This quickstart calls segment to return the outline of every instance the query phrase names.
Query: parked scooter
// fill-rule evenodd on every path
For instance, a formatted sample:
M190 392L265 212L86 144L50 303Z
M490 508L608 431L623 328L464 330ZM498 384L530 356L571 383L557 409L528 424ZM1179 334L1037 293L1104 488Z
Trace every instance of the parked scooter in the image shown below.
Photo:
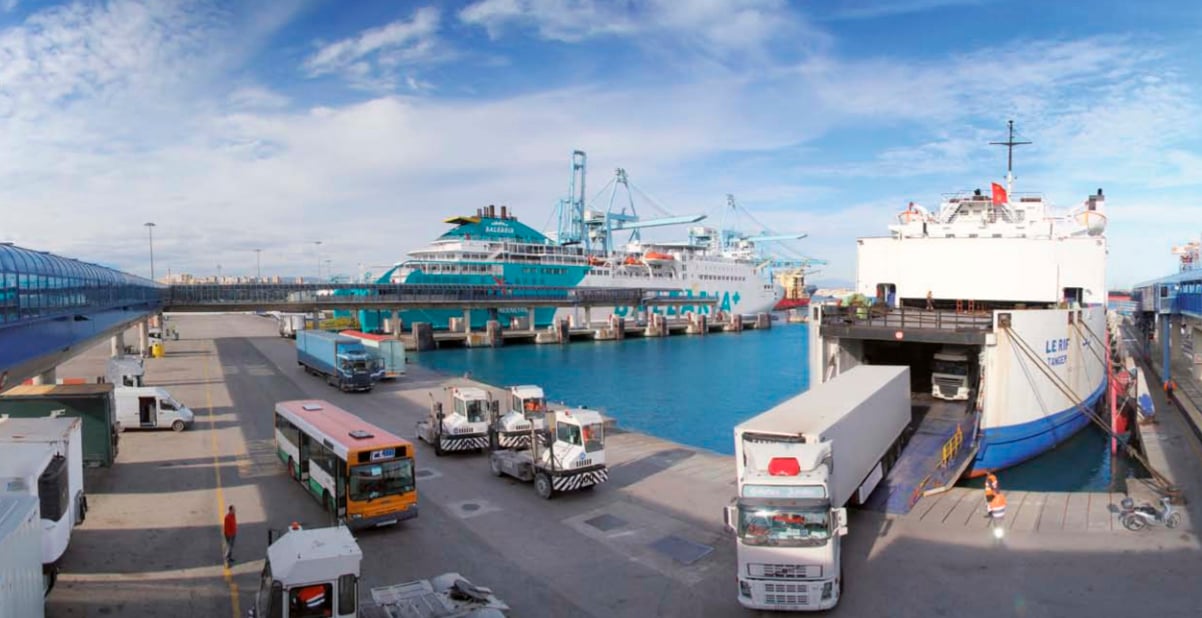
M1132 531L1138 531L1150 525L1163 525L1171 529L1181 525L1181 514L1173 509L1170 497L1161 497L1162 508L1157 508L1151 504L1147 503L1137 506L1129 496L1121 501L1120 521L1125 528Z

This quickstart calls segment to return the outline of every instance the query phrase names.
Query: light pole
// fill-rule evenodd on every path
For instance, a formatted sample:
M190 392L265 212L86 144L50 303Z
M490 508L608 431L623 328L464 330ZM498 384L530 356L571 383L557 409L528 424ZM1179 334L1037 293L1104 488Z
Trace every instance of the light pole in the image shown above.
M152 222L148 222L143 225L148 229L148 236L150 255L150 278L152 281L155 279L154 268L153 239L153 229L156 225Z
M256 256L256 270L257 274L256 279L256 283L262 283L261 272L261 253L262 249L254 249Z
M321 272L320 267L321 269L320 245L322 244L322 241L318 240L314 241L317 260L317 281L320 281Z

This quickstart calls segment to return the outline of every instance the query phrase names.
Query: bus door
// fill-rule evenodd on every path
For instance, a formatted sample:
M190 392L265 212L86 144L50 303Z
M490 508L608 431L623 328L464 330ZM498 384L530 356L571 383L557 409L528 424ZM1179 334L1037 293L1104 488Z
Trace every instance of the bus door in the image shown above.
M337 516L340 518L345 518L347 513L346 503L347 487L347 478L350 464L345 462L343 466L339 466L339 470L336 476L336 504Z
M297 431L299 438L298 442L299 460L298 465L299 469L300 481L307 481L309 478L310 452L310 437L303 432Z

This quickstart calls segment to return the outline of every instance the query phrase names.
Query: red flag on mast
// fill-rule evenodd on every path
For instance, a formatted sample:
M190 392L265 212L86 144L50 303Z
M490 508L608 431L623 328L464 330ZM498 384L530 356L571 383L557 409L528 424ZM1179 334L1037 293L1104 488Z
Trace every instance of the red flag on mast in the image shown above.
M996 183L992 183L992 201L993 205L1000 205L1008 203L1008 196L1004 187Z

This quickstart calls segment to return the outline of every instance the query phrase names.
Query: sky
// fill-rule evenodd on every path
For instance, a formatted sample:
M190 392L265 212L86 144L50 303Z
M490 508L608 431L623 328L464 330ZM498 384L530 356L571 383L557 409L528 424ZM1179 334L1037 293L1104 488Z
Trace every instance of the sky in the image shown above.
M1103 187L1109 216L1109 286L1119 288L1177 270L1170 248L1202 234L1202 7L1194 2L1011 2L980 0L476 0L437 2L275 0L269 2L131 1L56 3L0 1L0 240L149 275L148 222L152 222L156 273L255 275L259 257L263 275L379 272L448 229L443 219L490 204L509 205L524 222L549 232L555 206L568 192L573 150L588 152L587 195L607 203L605 188L619 166L653 202L635 201L643 215L708 213L717 224L729 193L752 215L736 221L748 231L806 232L790 249L829 262L815 278L854 280L856 236L881 235L910 200L933 208L945 193L987 187L1006 176L1005 148L1006 120L1014 119L1019 139L1035 143L1015 149L1015 191L1037 191L1067 210Z

